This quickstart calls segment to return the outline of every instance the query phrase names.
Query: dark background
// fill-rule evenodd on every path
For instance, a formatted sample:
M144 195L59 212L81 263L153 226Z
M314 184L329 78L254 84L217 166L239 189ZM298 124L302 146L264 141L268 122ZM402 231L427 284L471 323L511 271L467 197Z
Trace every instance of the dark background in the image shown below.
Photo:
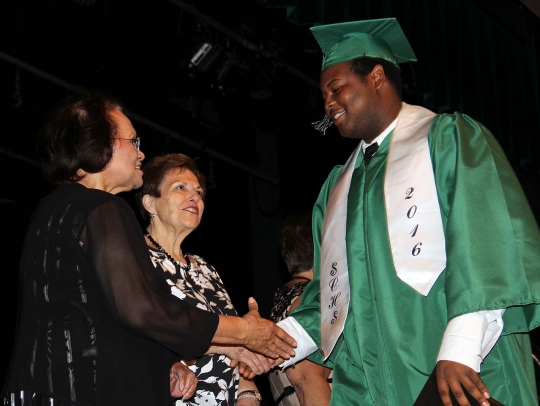
M419 61L402 65L406 102L423 105L437 112L461 111L484 123L499 140L520 179L535 215L540 219L540 6L534 0L398 0L334 1L280 0L4 0L0 2L0 206L5 219L2 246L4 277L1 287L6 348L10 348L15 324L17 266L24 233L31 211L50 188L39 172L34 147L36 134L45 112L63 97L82 88L103 88L126 102L129 116L141 138L141 149L148 158L170 152L183 152L196 158L208 178L209 190L202 224L184 243L186 250L204 256L219 271L240 314L246 313L248 296L256 296L263 316L268 316L273 291L288 278L276 244L280 222L286 214L311 207L330 169L346 160L357 142L341 138L333 127L323 136L310 124L323 116L318 80L321 61L320 50L308 28L314 25L373 18L398 17ZM190 66L191 59L205 42L213 47L202 64ZM4 351L1 378L7 367L10 351ZM269 403L265 382L260 382L261 390ZM132 192L122 195L133 205Z

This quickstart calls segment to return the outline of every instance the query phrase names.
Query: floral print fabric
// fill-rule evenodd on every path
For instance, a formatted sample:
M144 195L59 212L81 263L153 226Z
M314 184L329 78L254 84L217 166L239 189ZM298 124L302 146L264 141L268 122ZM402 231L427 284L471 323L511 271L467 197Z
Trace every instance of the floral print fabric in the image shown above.
M176 261L172 262L162 253L149 247L150 257L155 267L161 267L164 272L164 276L171 288L171 293L180 299L185 300L201 309L222 315L238 315L234 307L219 275L214 268L202 258L196 255L186 254L187 266ZM213 354L200 356L194 363L188 362L190 369L195 373L199 380L196 393L192 398L185 400L180 399L176 400L176 406L187 405L226 406L235 404L239 380L239 374L237 368L230 368L230 358L223 355Z

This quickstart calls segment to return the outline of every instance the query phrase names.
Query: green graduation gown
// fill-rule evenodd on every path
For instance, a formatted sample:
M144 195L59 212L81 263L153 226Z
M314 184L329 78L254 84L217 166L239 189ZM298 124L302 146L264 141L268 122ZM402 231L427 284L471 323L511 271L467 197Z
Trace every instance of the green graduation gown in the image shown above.
M499 340L482 363L480 375L493 397L508 406L538 405L529 331L540 325L540 231L520 184L496 139L484 126L464 114L438 114L430 126L428 141L445 235L447 265L426 297L421 295L397 277L390 249L383 188L388 150L391 138L400 136L398 132L388 135L366 169L360 155L356 163L349 192L346 232L347 254L351 294L348 315L343 333L326 363L334 369L331 405L412 406L435 365L443 334L450 319L466 313L505 308L504 329ZM314 208L313 220L315 251L315 277L304 292L301 305L291 314L320 346L320 256L322 223L330 191L342 166L333 168L322 188ZM325 364L319 351L308 357L313 361Z

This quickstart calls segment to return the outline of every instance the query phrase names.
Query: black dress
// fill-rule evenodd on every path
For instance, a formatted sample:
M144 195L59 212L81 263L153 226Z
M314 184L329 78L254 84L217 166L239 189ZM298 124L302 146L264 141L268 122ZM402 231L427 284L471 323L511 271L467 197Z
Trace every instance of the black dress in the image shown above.
M163 277L163 272L152 265L140 226L131 208L122 198L99 190L89 189L79 184L68 184L57 187L41 201L31 220L25 240L20 267L18 329L11 363L2 395L5 404L22 405L41 404L47 400L47 405L127 405L131 406L170 405L169 370L172 363L182 357L191 359L205 351L217 329L218 315L194 307L170 294L170 289ZM30 402L20 401L21 393L32 394Z

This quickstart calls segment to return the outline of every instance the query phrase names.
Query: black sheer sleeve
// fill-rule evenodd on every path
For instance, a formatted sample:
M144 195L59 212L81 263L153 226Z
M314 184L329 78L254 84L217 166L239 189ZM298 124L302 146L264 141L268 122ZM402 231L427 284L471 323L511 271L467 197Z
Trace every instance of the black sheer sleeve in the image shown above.
M109 201L99 206L89 215L87 225L82 229L81 242L86 245L89 258L97 272L97 282L102 288L104 299L113 318L136 334L144 336L156 341L185 358L192 359L205 351L214 335L219 321L218 315L196 308L170 294L170 289L162 275L158 274L150 260L147 247L138 222L131 209L123 199L118 198Z

